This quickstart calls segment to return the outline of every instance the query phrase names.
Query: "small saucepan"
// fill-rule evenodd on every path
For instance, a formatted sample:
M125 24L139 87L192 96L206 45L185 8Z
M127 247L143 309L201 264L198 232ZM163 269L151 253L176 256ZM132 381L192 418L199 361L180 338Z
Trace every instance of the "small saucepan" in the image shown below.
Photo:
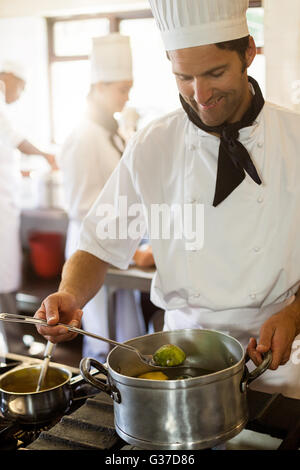
M53 366L49 366L43 387L40 391L36 392L36 389L42 365L19 366L4 374L0 378L0 397L1 395L0 408L2 413L5 418L25 424L39 424L64 414L68 409L72 402L75 388L79 383L83 382L81 375L73 377L71 372L68 368Z

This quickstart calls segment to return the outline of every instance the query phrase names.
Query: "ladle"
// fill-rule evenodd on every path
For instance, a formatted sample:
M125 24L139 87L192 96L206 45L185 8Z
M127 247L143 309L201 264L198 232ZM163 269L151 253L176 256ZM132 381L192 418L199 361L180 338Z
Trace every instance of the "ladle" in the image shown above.
M44 355L44 359L42 364L41 371L39 377L37 386L36 391L37 392L41 390L44 384L45 379L47 374L49 364L53 351L55 347L55 344L49 341L48 340L45 350Z
M136 353L139 357L141 361L149 366L160 369L164 369L155 363L153 359L153 355L147 354L142 354L139 350L132 346L109 339L95 334L67 324L59 323L55 325L48 325L46 320L37 318L29 317L23 315L4 313L0 313L0 320L10 322L29 323L37 325L41 325L46 326L50 328L52 327L59 326L63 327L70 331L83 335L89 336L96 339L124 348L128 349ZM183 365L179 365L175 367L184 367Z

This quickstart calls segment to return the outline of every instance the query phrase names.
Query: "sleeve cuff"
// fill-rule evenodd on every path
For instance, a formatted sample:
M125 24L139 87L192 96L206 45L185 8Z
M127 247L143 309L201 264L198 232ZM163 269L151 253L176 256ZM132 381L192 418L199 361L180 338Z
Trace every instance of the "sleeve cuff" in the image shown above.
M80 250L85 251L102 260L120 269L126 270L129 267L131 260L122 260L114 258L109 253L104 250L98 245L97 246L92 248L89 244L84 242L80 242L78 246L79 251Z

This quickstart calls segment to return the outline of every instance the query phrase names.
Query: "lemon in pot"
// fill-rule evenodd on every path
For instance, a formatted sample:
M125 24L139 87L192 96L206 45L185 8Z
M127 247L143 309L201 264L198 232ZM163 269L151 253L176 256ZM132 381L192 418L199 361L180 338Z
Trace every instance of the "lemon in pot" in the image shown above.
M171 344L167 344L162 346L154 353L153 358L154 364L163 367L169 367L181 365L186 359L186 355L184 351L179 347L175 345Z
M138 378L154 380L168 380L168 377L163 372L157 371L152 371L154 372L149 372L139 375Z

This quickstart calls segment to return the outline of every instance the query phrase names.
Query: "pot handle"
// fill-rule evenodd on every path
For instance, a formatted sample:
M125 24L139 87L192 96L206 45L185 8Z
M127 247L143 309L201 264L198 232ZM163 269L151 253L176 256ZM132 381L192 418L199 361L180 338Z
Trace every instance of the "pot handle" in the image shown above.
M246 366L245 365L245 369L241 384L241 391L244 392L246 391L248 385L257 378L265 372L268 368L272 361L272 351L270 350L263 354L263 360L261 364L255 369L250 373L249 372ZM248 362L250 358L247 354L244 362Z
M118 403L122 402L121 401L121 397L119 391L113 385L109 383L109 378L107 368L102 364L96 360L92 358L86 357L88 358L83 358L80 362L80 371L83 378L89 383L93 386L108 394L112 399ZM107 381L106 382L98 378L92 376L90 372L92 366L107 377Z

